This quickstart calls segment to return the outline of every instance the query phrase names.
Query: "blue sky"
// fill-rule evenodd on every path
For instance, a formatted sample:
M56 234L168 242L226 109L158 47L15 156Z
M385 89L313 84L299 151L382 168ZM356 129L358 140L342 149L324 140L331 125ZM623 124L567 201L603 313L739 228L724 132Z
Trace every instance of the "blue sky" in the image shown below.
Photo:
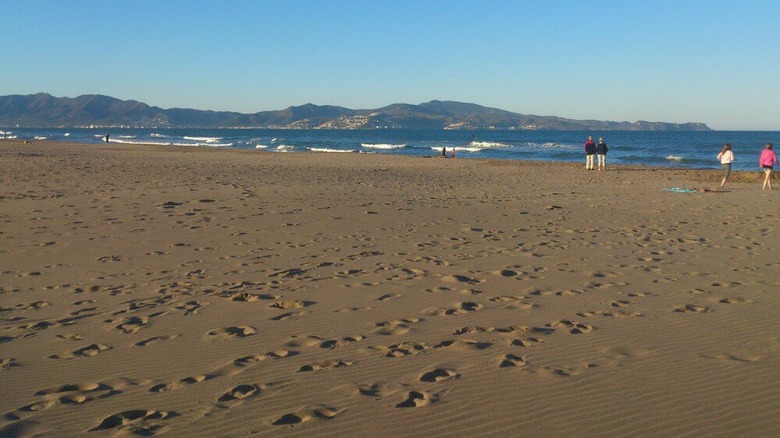
M371 109L394 103L421 103L436 99L469 102L525 114L554 115L577 119L686 122L703 122L718 130L780 130L780 1L708 1L662 0L631 1L371 0L187 0L98 0L0 0L0 95L46 92L62 98L95 93L136 100L165 108L181 107L250 113L309 103Z

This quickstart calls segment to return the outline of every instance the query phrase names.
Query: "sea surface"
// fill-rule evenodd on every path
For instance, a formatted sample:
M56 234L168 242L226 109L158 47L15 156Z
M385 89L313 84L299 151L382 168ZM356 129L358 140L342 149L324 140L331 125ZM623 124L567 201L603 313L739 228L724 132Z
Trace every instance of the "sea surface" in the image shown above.
M422 130L288 130L266 129L125 129L111 128L109 142L121 144L179 145L183 146L246 149L279 153L357 153L426 156L440 155L443 147L449 154L454 149L457 158L481 158L505 160L584 162L584 143L590 134L596 141L602 136L609 147L606 164L625 164L704 169L720 167L716 157L724 143L731 143L736 158L732 168L739 170L758 170L758 157L765 144L771 142L780 147L780 131L761 132L753 131L666 132L650 131L615 131L595 132L573 131L500 131L494 130L472 131ZM106 129L71 128L64 129L0 128L0 137L44 141L48 140L98 144L104 141Z

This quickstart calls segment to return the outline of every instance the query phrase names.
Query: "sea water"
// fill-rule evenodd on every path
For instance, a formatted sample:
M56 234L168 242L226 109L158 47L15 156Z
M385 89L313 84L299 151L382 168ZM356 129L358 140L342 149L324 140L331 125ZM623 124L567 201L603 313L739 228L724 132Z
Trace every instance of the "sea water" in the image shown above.
M672 132L652 131L510 131L488 130L468 131L444 130L314 130L244 129L127 129L111 128L109 142L120 144L141 144L244 149L273 152L394 154L425 157L440 155L443 147L449 154L454 148L457 158L482 158L504 160L584 162L584 143L589 135L596 141L602 136L609 147L607 163L703 169L720 167L716 157L724 143L731 143L736 158L732 168L736 170L758 170L758 156L768 141L780 146L780 132L732 131L676 131ZM66 129L0 128L0 137L41 141L51 140L99 144L104 141L106 129L70 128Z

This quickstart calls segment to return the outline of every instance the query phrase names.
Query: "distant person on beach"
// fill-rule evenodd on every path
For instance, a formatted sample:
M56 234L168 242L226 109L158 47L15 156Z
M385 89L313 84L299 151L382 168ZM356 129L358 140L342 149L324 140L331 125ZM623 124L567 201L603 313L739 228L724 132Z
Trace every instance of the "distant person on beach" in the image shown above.
M730 175L732 163L734 160L734 155L730 144L726 143L723 147L719 154L717 155L717 159L720 161L722 169L724 170L724 175L720 185L721 190L724 187Z
M584 147L586 155L586 169L590 170L594 170L594 156L596 152L596 146L591 135L586 142Z
M778 160L776 155L772 148L773 148L772 143L767 143L764 149L761 154L759 161L759 167L762 168L765 174L765 178L763 184L762 190L772 190L771 183L771 175L773 168L773 164L778 164Z
M110 135L108 131L105 136L105 142L108 143L109 143L109 139Z
M596 146L596 152L598 159L598 171L605 171L606 155L608 151L608 147L602 138L600 137L599 142Z
M446 152L446 147L443 147L441 153L441 157L445 158L447 157Z
M455 158L456 154L455 149L454 147L451 151L451 155L449 155L453 158Z

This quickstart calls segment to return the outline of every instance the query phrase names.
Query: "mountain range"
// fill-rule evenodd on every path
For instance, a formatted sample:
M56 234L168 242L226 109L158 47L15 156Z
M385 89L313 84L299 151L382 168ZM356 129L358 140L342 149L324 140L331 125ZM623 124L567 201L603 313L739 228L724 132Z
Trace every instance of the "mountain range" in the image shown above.
M546 130L640 130L663 131L711 131L705 123L676 123L640 121L626 122L569 119L552 116L524 115L470 103L436 100L418 105L406 104L394 104L380 108L355 110L336 106L307 104L274 111L266 111L249 114L225 111L213 111L178 108L164 109L133 100L122 100L102 95L84 95L73 98L53 96L44 92L32 95L16 95L0 96L0 127L64 127L201 128L272 128L295 129L451 129Z

